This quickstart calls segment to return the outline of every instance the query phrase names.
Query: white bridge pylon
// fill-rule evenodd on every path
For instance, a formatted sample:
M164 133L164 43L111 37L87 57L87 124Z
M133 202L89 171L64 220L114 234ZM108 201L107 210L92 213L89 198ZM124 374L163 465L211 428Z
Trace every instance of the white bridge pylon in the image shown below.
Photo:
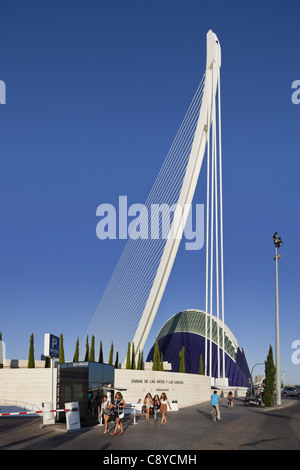
M212 329L213 289L214 282L213 277L214 215L214 207L215 205L216 241L217 243L218 223L217 190L218 185L217 176L217 158L216 111L219 110L219 164L221 164L221 137L220 114L220 83L221 49L217 36L210 30L207 34L207 52L205 81L201 108L187 167L170 231L174 235L167 240L150 294L133 340L136 352L142 351L148 336L165 289L173 266L188 215L187 211L181 209L191 205L194 195L205 153L207 146L207 205L206 260L206 312L210 311L210 333ZM222 289L222 322L224 325L224 315L223 264L223 239L222 212L221 213L221 267ZM209 375L212 376L212 339L210 345ZM207 375L207 363L208 355L206 350L205 359L205 374ZM225 361L223 356L223 377L225 377ZM219 321L219 297L217 303L217 312ZM210 247L211 251L209 254L209 231L211 236ZM218 246L216 242L216 260L217 262ZM216 103L218 89L218 107ZM207 351L207 333L205 345ZM209 180L211 167L211 184ZM221 197L222 187L219 183ZM221 170L219 174L221 184ZM220 212L223 206L221 201ZM208 261L210 255L210 268ZM211 226L209 230L209 219ZM216 281L216 286L220 285ZM210 301L208 306L208 296ZM217 297L219 293L217 288Z
M172 269L187 220L197 184L205 153L207 153L207 197L206 238L206 284L205 309L210 315L210 325L206 324L205 357L205 375L211 375L212 359L212 340L208 351L208 339L212 339L212 312L215 305L219 324L220 303L223 317L220 326L224 323L223 250L222 180L220 86L221 50L217 36L210 30L207 35L206 71L147 200L145 205L148 209L153 204L169 205L175 208L169 234L164 240L141 238L128 241L86 333L90 335L98 335L103 342L103 349L108 349L112 341L121 361L125 359L128 342L134 344L136 359L144 347L158 309ZM148 214L142 213L138 223L141 223L143 217L148 219ZM219 294L219 277L221 277L221 302ZM223 377L225 377L225 361L223 355ZM213 296L216 285L216 300ZM217 269L214 278L214 265ZM219 261L219 243L220 245L220 264Z

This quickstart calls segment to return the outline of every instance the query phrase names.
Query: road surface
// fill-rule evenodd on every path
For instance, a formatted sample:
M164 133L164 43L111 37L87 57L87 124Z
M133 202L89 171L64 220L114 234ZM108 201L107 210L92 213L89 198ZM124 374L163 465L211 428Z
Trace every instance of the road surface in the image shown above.
M78 450L119 451L159 450L174 451L227 450L300 450L300 399L282 399L282 407L267 408L245 407L241 399L235 399L234 409L229 409L226 402L221 405L221 421L212 422L209 402L168 413L168 421L166 425L162 426L152 420L148 424L143 416L138 417L137 424L133 424L132 416L124 423L124 434L113 436L104 433L104 428L100 426L85 428L71 432L67 432L65 424L43 427L41 417L37 416L0 417L0 450ZM109 427L114 427L112 422Z

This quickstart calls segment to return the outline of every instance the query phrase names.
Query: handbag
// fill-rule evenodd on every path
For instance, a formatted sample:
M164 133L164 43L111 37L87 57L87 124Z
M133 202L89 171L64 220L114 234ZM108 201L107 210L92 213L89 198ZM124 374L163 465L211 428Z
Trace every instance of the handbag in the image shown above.
M120 408L118 405L117 413L115 413L116 418L120 418L120 419L124 418L124 414L123 405L122 407L122 411L120 414Z

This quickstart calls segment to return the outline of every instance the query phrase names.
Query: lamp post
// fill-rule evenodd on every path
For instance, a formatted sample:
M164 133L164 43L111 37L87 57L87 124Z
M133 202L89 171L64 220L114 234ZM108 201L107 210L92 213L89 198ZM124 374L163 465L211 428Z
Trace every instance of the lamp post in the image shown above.
M281 255L278 255L278 250L283 243L281 237L278 237L278 233L276 231L273 237L275 248L275 254L274 261L275 259L276 271L276 405L281 405L281 385L280 362L280 352L279 331L279 307L278 284L278 261L281 257Z
M253 396L253 372L254 368L258 365L264 365L264 363L257 363L252 367L251 371L250 376L251 374L251 396Z

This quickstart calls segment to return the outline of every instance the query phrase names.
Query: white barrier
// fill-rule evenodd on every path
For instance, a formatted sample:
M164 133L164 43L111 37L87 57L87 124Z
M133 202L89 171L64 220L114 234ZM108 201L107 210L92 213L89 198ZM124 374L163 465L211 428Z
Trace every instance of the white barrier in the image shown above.
M66 411L66 416L67 430L70 431L80 429L81 425L80 424L79 405L78 402L72 402L70 403L66 403L65 405L67 409L68 407L68 411Z
M80 423L79 406L78 402L65 403L65 409L51 409L51 403L50 402L46 403L43 403L44 410L30 411L14 412L4 413L0 413L0 417L5 416L29 415L32 414L43 414L43 424L49 425L55 423L55 417L54 413L59 412L65 412L66 416L67 430L70 431L80 429Z
M43 424L46 425L50 425L55 424L55 413L51 411L53 406L52 407L52 402L47 402L43 404L44 411L43 412Z
M51 413L60 412L64 412L73 411L72 409L68 409L64 408L66 409L55 409L44 411L42 410L30 411L14 412L0 413L0 417L3 416L23 415L36 414Z

